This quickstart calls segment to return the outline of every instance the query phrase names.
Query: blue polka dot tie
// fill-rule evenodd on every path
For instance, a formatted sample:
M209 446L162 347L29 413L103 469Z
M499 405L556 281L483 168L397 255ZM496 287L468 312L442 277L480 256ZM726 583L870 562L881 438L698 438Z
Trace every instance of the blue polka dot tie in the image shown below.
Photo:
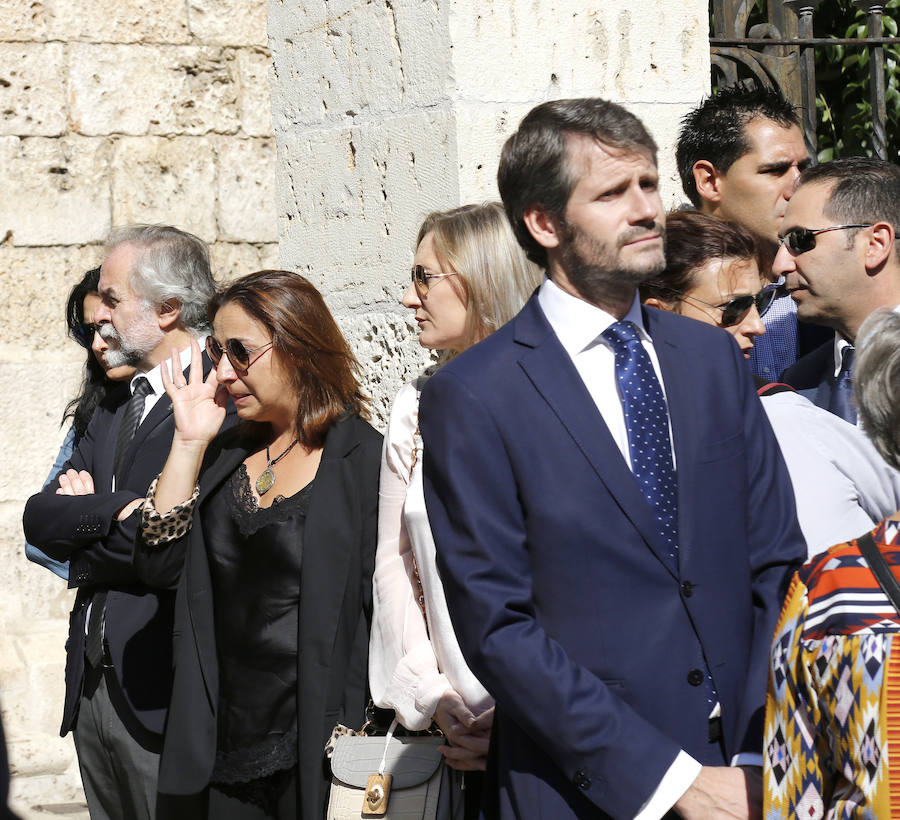
M633 473L644 496L654 513L666 547L671 569L677 574L678 529L677 524L677 489L670 437L667 406L661 387L648 354L642 344L634 323L627 321L617 321L601 334L612 346L615 356L615 368L623 409Z

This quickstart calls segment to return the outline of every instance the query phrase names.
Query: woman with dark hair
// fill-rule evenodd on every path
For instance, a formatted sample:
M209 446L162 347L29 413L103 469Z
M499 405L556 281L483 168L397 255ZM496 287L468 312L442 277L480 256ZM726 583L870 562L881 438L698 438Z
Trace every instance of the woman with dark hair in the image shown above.
M322 818L327 790L323 748L335 723L362 725L366 700L366 666L376 528L381 436L363 419L368 401L358 386L358 364L317 290L303 276L281 271L262 271L237 280L213 299L209 311L212 328L206 347L216 370L203 382L196 343L190 380L186 382L176 358L163 380L173 404L176 428L169 457L159 478L149 489L134 561L140 575L152 586L179 584L175 618L175 680L160 765L157 815L161 818ZM217 437L229 399L242 423Z
M105 352L108 347L107 342L97 333L93 318L100 299L98 291L100 274L100 268L94 268L86 273L70 292L65 311L68 334L80 345L88 350L80 392L66 405L62 423L71 418L71 425L48 476L44 486L53 480L77 447L80 440L85 433L94 411L106 394L109 382L126 382L134 376L135 369L129 366L109 367L105 359ZM68 580L68 562L61 562L51 558L33 545L26 543L25 550L28 559L49 569L64 580Z
M859 430L786 387L779 392L759 378L756 385L762 392L762 402L788 467L794 491L798 518L811 556L866 529L900 506L900 474L888 467ZM760 316L765 314L775 294L774 286L761 286L755 241L743 227L696 211L683 211L667 217L666 270L640 288L644 303L721 327L732 335L748 359L756 337L765 332Z

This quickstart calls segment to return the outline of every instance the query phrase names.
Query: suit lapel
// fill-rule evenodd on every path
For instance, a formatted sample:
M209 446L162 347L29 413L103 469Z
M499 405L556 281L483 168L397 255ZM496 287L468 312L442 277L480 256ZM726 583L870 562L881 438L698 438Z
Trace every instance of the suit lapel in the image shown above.
M655 518L634 477L574 365L540 310L536 298L532 298L516 320L516 340L527 346L518 362L536 389L550 407L588 461L607 490L670 574L669 560Z

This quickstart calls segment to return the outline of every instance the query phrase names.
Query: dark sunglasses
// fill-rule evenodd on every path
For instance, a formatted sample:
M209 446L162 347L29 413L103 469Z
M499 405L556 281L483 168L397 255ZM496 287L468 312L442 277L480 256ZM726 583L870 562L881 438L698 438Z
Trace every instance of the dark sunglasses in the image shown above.
M82 346L86 348L91 348L95 333L99 332L100 324L82 322L72 328L71 333L74 339Z
M249 350L238 339L228 339L225 344L224 351L222 345L211 335L206 338L206 346L207 352L214 365L218 366L224 352L233 368L238 375L245 375L251 366L265 351L273 345L271 341L257 348ZM263 351L251 361L250 355L259 351Z
M786 232L784 236L779 238L779 245L786 245L793 254L801 254L813 250L816 245L816 236L821 233L841 230L871 227L871 224L846 224L817 229L795 228Z
M738 296L721 305L714 305L692 296L682 295L681 299L695 301L722 312L721 323L723 327L731 327L741 322L747 315L752 307L756 306L759 316L762 317L767 313L778 293L778 285L768 285L756 294L746 294Z
M457 275L457 272L445 273L433 273L421 265L414 265L411 270L411 280L420 298L425 296L428 292L431 286L430 280L445 278Z

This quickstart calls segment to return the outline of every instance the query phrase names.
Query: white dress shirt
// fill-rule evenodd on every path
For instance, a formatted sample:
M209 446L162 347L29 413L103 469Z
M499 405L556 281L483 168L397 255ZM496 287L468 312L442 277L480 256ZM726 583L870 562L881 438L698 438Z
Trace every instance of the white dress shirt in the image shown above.
M876 524L900 509L900 473L887 465L861 430L793 392L781 392L762 397L762 402L787 465L794 491L798 518L811 557L836 544L846 542L874 528Z
M540 288L538 296L539 305L566 352L570 357L630 469L631 463L624 412L619 394L615 372L615 356L612 346L600 335L617 320L609 313L564 291L547 278ZM636 816L635 820L658 820L665 815L689 788L701 770L701 764L681 749L654 792ZM638 293L624 319L634 323L665 395L665 386L652 342L643 325ZM674 450L674 440L670 420L670 442ZM761 764L761 757L753 762Z

